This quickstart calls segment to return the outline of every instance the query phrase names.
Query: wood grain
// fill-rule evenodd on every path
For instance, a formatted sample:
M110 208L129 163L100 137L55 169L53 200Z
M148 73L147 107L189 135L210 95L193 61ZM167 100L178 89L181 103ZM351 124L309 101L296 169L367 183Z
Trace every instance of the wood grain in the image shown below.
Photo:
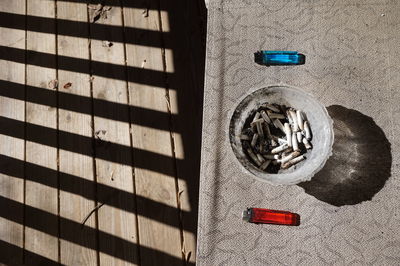
M168 79L170 106L170 112L177 115L171 117L173 139L175 150L175 156L182 160L176 160L179 195L178 198L181 212L181 222L184 228L183 235L183 249L186 261L194 264L196 257L196 240L198 193L200 158L202 111L205 42L203 38L205 32L202 10L200 1L177 1L173 3L169 1L161 1L161 15L162 31L169 34L163 34L163 42L166 47L171 47L172 53L165 52L165 67L167 72L174 72Z
M0 263L9 264L23 264L23 223L16 223L4 218L0 218ZM22 203L24 200L24 188L23 179L13 177L15 176L4 174L0 174L0 196ZM21 121L25 121L25 106L24 101L1 96L0 99L0 116ZM24 160L25 150L24 140L4 135L0 135L0 154L20 160ZM25 65L9 61L1 60L0 63L0 79L24 85L25 81ZM25 49L25 30L22 29L18 30L6 28L0 28L0 45ZM19 0L0 5L0 11L25 15L25 0ZM17 176L23 176L24 172L23 165L11 164L1 158L0 166L2 173L15 172ZM16 216L18 220L23 221L23 210L15 210L4 204L0 204L0 216L3 217L2 212L11 212ZM12 246L12 249L7 249L7 246ZM0 127L4 127L1 123Z
M27 56L27 76L26 83L30 86L35 86L51 90L56 90L53 86L49 86L49 82L57 78L56 73L56 36L52 34L33 32L27 31L27 49L29 50L47 53L54 55L54 56L47 58ZM26 201L26 205L46 211L53 214L52 219L43 219L34 216L26 215L25 220L28 224L33 224L42 225L48 232L58 233L58 193L57 189L27 180L25 193ZM34 163L57 171L57 136L48 136L46 131L40 132L31 131L28 126L26 129L26 138L32 138L31 134L37 134L39 137L47 140L48 145L43 145L35 143L26 140L26 161L30 163ZM31 252L58 262L58 238L53 235L38 231L30 227L26 227L25 232L25 248ZM56 129L57 127L57 108L26 102L26 122ZM54 1L50 0L27 0L27 15L55 18L55 8ZM41 261L36 261L36 257L31 257L27 254L25 260L32 264L39 264ZM50 182L57 187L58 179L57 173L50 177L48 176ZM40 62L48 67L34 66L31 62ZM51 25L38 24L38 27L55 27L55 22ZM40 178L41 173L30 172L25 175L34 175ZM31 92L27 89L27 97L30 97ZM28 19L27 24L31 23Z
M176 189L175 176L167 175L160 172L156 172L145 169L135 168L136 194L173 207L175 209L150 209L143 201L137 200L138 214L143 212L144 216L138 216L138 223L141 247L150 247L155 250L162 251L174 257L181 258L182 254L181 250L182 246L178 212L176 199L177 193ZM138 118L133 111L132 116L135 121L146 121L147 125L157 124L159 129L155 129L150 126L146 127L137 125L144 123L132 124L132 140L134 148L142 149L166 155L171 159L161 166L164 172L175 173L175 168L170 131L170 125L168 120L157 120L153 117L144 113ZM158 80L152 74L139 76L137 72L131 71L127 73L131 81L133 77L137 82L129 82L130 105L142 107L168 113L168 101L166 93L166 83L160 80L158 84L150 81ZM161 36L145 34L129 36L138 40L143 46L126 44L127 64L133 67L156 70L154 73L158 75L164 72L163 50L149 47L145 44L159 42L161 47ZM125 26L143 28L154 31L160 31L159 14L158 10L148 9L148 7L157 6L157 1L143 1L140 7L134 9L130 8L124 8ZM142 265L167 265L165 261L149 249L140 248ZM167 217L174 222L174 226L168 226L160 222ZM142 161L147 159L139 152L135 152L133 157ZM155 160L150 163L156 165L161 163ZM146 218L146 213L151 213L151 219ZM145 84L154 84L153 86Z
M59 172L73 175L85 180L91 181L93 185L83 186L84 182L70 184L63 177L59 180L61 188L73 185L75 194L66 191L60 190L59 194L60 202L60 216L76 222L81 223L95 206L94 196L95 192L93 155L85 155L60 149L59 154ZM79 72L58 70L59 88L58 101L60 106L77 106L81 105L81 109L85 108L91 109L91 104L78 97L74 98L76 102L70 102L68 95L74 95L86 97L91 97L89 66L89 25L78 30L82 33L82 37L74 37L59 35L57 39L58 54L62 56L68 56L86 60L86 64L81 66L82 68L86 67L86 71ZM62 264L69 265L97 265L97 251L85 246L91 247L96 246L96 235L92 231L82 230L78 232L71 232L70 228L60 223L60 259ZM92 137L92 115L68 110L61 107L58 112L59 130L74 133L83 136ZM57 18L62 19L83 22L87 23L88 20L86 3L79 3L57 2ZM59 138L59 144L61 147L66 145L77 146L84 145L78 139L70 143L64 143L70 141L64 138ZM85 223L86 226L96 228L96 224L95 215L91 215ZM75 235L79 242L87 245L77 245L64 239L68 239L68 235ZM57 32L62 32L66 31L64 23L57 23ZM61 64L67 64L62 57L57 62ZM79 195L89 195L88 199Z
M127 87L127 81L112 78L125 73L120 73L114 68L110 67L107 71L109 78L93 75L93 96L95 100L94 113L106 112L113 117L122 117L122 122L97 116L94 117L94 124L96 143L96 152L104 154L102 158L96 158L96 168L98 187L98 202L105 203L98 211L99 230L103 231L130 242L137 243L137 233L136 214L114 206L125 206L129 209L135 209L135 204L132 163L132 153L128 153L117 150L111 153L109 143L117 143L129 147L131 146L129 121L129 113L128 107L121 113L118 104L128 104ZM111 241L99 235L100 263L104 265L125 265L138 261L138 251L120 243L116 238ZM109 42L109 39L99 40L92 39L91 44L91 50L92 60L104 63L125 66L124 42ZM122 15L120 7L115 6L103 17L91 25L91 35L96 36L100 35L109 37L111 39L123 39ZM103 190L106 185L129 193L116 193L110 194L110 190ZM112 161L131 162L123 165ZM98 104L103 101L107 101L111 104ZM116 26L114 27L99 27L99 25ZM97 65L93 65L93 71L95 74ZM110 251L106 253L100 252L103 250ZM119 158L111 158L115 155Z

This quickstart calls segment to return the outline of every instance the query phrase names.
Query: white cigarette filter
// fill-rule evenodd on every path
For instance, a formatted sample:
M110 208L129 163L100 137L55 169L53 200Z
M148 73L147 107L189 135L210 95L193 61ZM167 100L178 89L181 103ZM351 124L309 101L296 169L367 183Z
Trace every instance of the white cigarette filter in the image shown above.
M270 118L266 112L265 111L261 111L260 113L262 118L264 119L267 124L271 124L272 122Z
M283 145L277 147L271 150L271 153L274 154L281 152L289 147L288 146L287 144L283 144Z
M291 134L292 136L291 129L289 123L285 123L284 125L286 137L287 142L288 146L288 147L292 147L292 138Z
M300 162L305 159L304 155L300 155L302 156L299 156L281 165L282 170L283 169L286 169Z
M258 159L256 155L254 153L249 147L247 150L247 152L251 159L255 162L258 167L259 165L260 167L261 163Z
M298 122L297 119L296 112L292 110L289 110L290 115L293 121L293 131L296 132L299 130Z
M294 151L300 151L297 139L297 135L298 134L294 133L292 135L292 146Z
M251 145L253 148L256 144L258 138L258 134L256 132L253 136L251 143Z
M304 121L304 125L305 137L308 139L306 140L310 140L311 138L311 131L309 126L308 121Z
M293 121L289 111L288 109L286 112L286 115L288 119L290 125L293 125Z
M289 143L287 141L287 140L280 138L277 139L277 140L280 146L281 145Z
M266 160L266 161L262 163L259 167L261 170L265 170L269 165L271 162L271 160Z
M304 128L302 112L299 110L297 110L296 113L298 125L300 129L301 130L305 129Z
M303 137L301 133L302 132L297 132L296 135L297 135L297 139L298 143L302 143L302 139Z
M293 152L288 155L288 156L284 157L279 161L283 164L299 156L300 154L300 152L296 151Z
M304 145L306 149L311 149L312 147L308 140L306 138L302 138L304 139L302 140Z

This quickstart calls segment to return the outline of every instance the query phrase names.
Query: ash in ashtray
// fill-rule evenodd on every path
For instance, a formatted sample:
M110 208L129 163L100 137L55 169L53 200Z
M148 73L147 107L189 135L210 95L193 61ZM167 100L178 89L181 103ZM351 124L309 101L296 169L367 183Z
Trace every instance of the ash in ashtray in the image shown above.
M309 123L301 110L296 110L292 108L281 105L265 103L257 110L249 116L244 125L240 138L242 142L242 146L250 161L254 164L261 170L270 173L276 173L281 169L287 169L306 159L307 150L312 149L311 143L311 131Z

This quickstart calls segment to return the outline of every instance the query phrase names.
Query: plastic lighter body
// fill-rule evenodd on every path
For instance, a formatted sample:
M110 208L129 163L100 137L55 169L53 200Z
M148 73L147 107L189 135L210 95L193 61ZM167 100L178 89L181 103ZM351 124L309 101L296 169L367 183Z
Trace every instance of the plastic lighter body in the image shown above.
M257 208L249 208L243 212L243 220L253 223L273 224L280 225L296 226L300 225L300 217L298 214L285 211L274 210Z
M255 62L259 64L268 66L275 65L300 65L305 63L305 55L297 52L295 51L259 51L254 54L255 58Z

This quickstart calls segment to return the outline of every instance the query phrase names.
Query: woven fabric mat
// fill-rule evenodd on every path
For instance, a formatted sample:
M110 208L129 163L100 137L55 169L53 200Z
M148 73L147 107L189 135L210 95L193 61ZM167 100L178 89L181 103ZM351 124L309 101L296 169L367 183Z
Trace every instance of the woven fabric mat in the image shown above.
M333 1L311 0L274 0L266 1L234 0L228 1L210 0L208 4L208 29L200 191L197 265L366 265L400 265L400 178L399 173L400 119L400 2L385 0L337 0ZM239 165L230 146L228 134L230 115L240 99L252 89L276 84L285 84L301 88L313 94L328 110L334 121L335 133L334 153L323 170L308 183L284 187L276 187L256 180ZM242 221L241 214L248 206L292 211L301 215L301 225L297 227L252 224ZM258 50L293 50L306 54L306 64L301 66L264 67L254 63L253 53Z

